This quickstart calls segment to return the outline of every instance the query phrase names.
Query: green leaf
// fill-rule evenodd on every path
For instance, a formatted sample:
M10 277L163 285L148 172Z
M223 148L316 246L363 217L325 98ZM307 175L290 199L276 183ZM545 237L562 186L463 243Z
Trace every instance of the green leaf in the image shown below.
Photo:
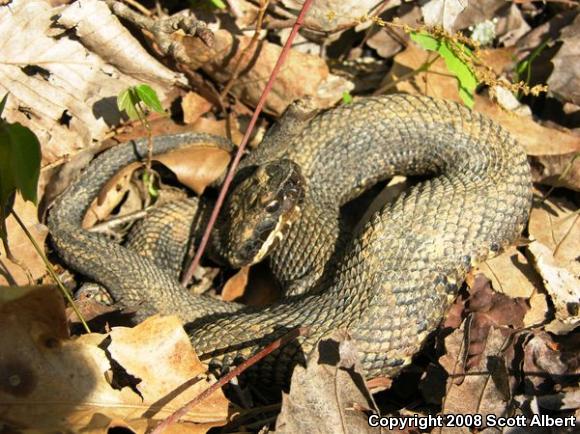
M0 119L0 205L3 209L8 205L11 198L16 190L20 191L24 199L37 203L37 186L40 170L41 155L40 144L35 134L29 129L18 123L12 124Z
M448 70L455 75L458 81L459 94L465 104L470 108L472 108L474 104L474 94L477 84L477 79L471 68L460 59L450 47L448 41L443 41L439 50L439 52L444 59Z
M423 32L411 32L409 37L425 50L432 51L439 53L444 60L447 68L458 79L458 88L459 94L465 105L472 108L474 104L474 94L477 84L477 79L471 68L456 54L458 50L469 56L473 56L472 51L465 45L451 41L438 39L429 33Z
M155 91L148 85L142 84L135 87L136 94L143 103L150 109L159 113L164 113L164 110Z
M440 44L440 40L425 32L410 32L410 38L415 42L422 48L429 51L438 51Z
M344 104L348 104L352 103L353 99L352 95L347 91L344 91L342 95L342 100Z
M526 57L516 65L516 72L518 80L522 80L522 76L526 73L527 77L525 81L529 84L531 73L531 68L533 63L536 59L543 51L551 40L552 39L548 38L538 46Z
M215 7L219 9L224 9L226 8L226 4L221 0L210 0L211 4Z
M154 178L156 178L146 171L143 174L143 181L144 185L146 185L150 197L154 198L158 197L159 193L154 183Z
M131 120L136 120L140 119L140 116L136 106L139 102L134 86L123 91L119 94L117 98L117 106L120 111L124 111Z

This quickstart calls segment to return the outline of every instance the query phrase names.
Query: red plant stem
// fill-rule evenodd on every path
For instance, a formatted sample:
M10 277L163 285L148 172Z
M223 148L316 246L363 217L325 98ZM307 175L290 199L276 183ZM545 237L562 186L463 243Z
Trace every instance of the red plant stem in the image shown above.
M251 134L275 79L277 76L289 53L291 46L309 8L313 0L305 0L300 12L289 36L279 56L255 109L244 136L225 179L214 207L208 223L197 250L194 258L187 271L183 276L181 282L185 286L189 282L195 271L206 248L212 230L220 211L227 192L231 183Z
M220 378L218 381L191 400L160 423L150 434L160 434L171 425L178 422L179 419L184 416L193 408L231 380L262 359L280 347L285 345L290 341L300 336L305 336L308 332L308 327L300 327L289 332L271 343L254 355L246 360L226 375Z

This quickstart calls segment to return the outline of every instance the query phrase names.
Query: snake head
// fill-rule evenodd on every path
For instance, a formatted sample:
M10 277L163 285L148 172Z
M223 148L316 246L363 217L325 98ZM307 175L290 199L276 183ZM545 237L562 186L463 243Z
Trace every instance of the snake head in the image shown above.
M284 235L286 230L299 215L300 205L304 196L305 181L297 164L287 158L243 169L237 174L231 192L225 202L216 229L217 234L213 243L219 256L233 267L237 268L260 262Z

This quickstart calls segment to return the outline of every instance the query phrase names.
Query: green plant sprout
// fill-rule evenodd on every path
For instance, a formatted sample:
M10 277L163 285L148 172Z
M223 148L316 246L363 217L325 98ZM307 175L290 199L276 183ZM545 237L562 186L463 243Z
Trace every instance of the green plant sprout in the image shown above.
M226 9L226 3L222 0L204 0L206 1L198 0L190 0L190 4L192 8L206 8L211 10L212 9L218 9L222 10Z
M148 146L148 155L146 165L146 169L143 175L143 180L148 192L151 197L158 197L158 192L154 185L155 175L151 169L152 153L153 144L152 143L152 134L151 127L147 119L147 111L151 110L161 114L165 112L155 91L149 85L143 84L139 85L130 87L120 93L117 98L117 105L119 110L126 113L130 120L139 120L147 132Z
M516 75L516 80L525 82L526 86L530 84L532 70L532 65L535 60L543 51L547 46L551 40L548 38L538 46L527 56L523 59L517 64L515 69ZM518 98L521 98L521 90L518 93Z
M342 95L342 103L346 105L352 103L353 99L353 98L349 91L345 90Z

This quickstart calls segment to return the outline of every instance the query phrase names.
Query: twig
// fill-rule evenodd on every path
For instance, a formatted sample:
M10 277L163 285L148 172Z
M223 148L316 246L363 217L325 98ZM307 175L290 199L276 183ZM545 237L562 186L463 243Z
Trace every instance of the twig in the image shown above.
M135 221L146 216L151 208L151 206L142 210L139 210L122 216L116 217L106 221L93 226L87 231L91 232L102 233L107 232L111 229L115 228L121 225Z
M222 387L232 379L237 376L256 363L271 353L297 337L306 335L309 329L305 327L301 327L289 332L271 343L253 356L249 358L242 363L226 375L222 377L215 383L194 398L159 424L150 434L160 434L171 425L175 423L195 406L207 398L217 390Z
M135 0L121 0L131 6L146 16L151 16L152 14L149 10Z
M50 263L43 252L40 247L15 211L13 209L12 214L19 225L24 232L36 251L43 261L48 272L60 289L65 297L71 305L75 313L80 320L87 333L92 333L88 325L79 311L68 289L63 284L54 271Z
M305 0L299 15L274 67L269 79L259 100L244 136L224 181L214 208L196 254L191 264L181 280L182 285L186 285L193 275L200 261L202 255L208 243L211 231L214 225L234 175L253 130L259 115L261 112L267 96L282 65L285 61L289 53L292 44L301 26L305 16L313 0Z
M267 9L273 14L283 17L294 22L295 18L295 15L291 12L278 5L277 3L272 3L267 5ZM250 4L251 3L258 7L261 0L248 0Z
M205 22L199 20L188 11L168 17L160 18L156 20L138 13L119 1L115 0L105 0L112 12L116 15L129 21L143 30L149 31L152 35L159 48L164 55L170 55L180 62L189 63L190 59L186 52L185 48L181 42L173 40L171 36L176 30L183 30L186 34L199 37L207 46L211 47L214 43L214 35L207 27Z

